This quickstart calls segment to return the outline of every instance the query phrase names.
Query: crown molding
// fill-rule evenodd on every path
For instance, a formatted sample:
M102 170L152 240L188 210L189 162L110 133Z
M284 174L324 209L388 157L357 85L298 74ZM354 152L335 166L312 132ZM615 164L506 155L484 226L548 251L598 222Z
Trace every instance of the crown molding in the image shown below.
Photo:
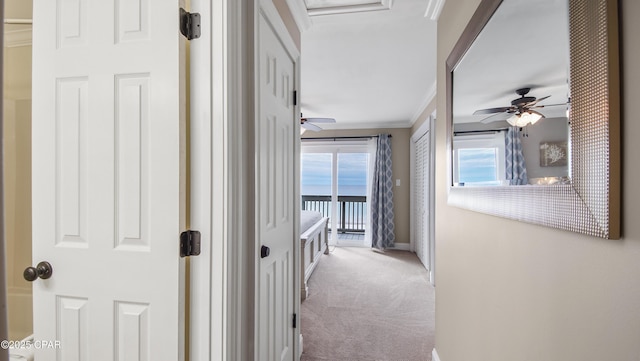
M432 357L433 361L441 361L437 352L435 348L432 351Z
M424 17L434 21L437 21L439 17L446 0L428 0L427 8Z
M286 2L301 33L307 30L311 27L312 23L304 0L286 0Z
M434 82L427 92L423 98L423 101L416 110L412 117L411 116L410 127L414 124L436 96L437 83L434 80Z
M15 47L28 46L32 46L32 29L25 29L21 30L17 30L5 32L4 42L4 46L10 48Z
M322 124L322 130L342 130L365 129L381 129L410 128L411 124L407 121L389 121L385 122L366 122L344 123Z

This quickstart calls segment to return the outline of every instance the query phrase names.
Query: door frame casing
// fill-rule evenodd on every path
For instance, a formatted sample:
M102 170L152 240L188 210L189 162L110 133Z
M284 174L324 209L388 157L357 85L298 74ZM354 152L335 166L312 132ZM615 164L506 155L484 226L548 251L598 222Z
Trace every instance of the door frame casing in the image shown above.
M253 335L246 327L253 323L248 313L251 296L248 285L251 273L245 267L249 235L253 226L252 212L245 214L247 201L251 193L249 152L253 102L251 91L251 70L247 60L252 46L248 16L253 7L251 0L227 0L212 2L204 0L191 0L191 11L201 14L201 37L191 43L191 228L202 231L202 247L200 255L191 259L190 318L190 355L192 361L225 360L245 359L252 349Z
M4 219L4 159L0 155L0 204L2 205L0 208L0 267L3 271L3 276L6 268L5 259L5 242ZM0 311L0 336L0 340L8 340L8 325L7 302L7 288L6 277L0 277ZM4 121L4 106L0 102L0 151L4 146L3 135ZM3 68L4 60L4 26L0 30L0 68ZM9 351L5 349L0 349L0 361L8 360ZM4 0L0 0L0 17L4 18ZM0 81L3 85L4 72L0 72ZM3 95L3 88L0 88L0 95Z
M257 35L255 31L260 9L276 24L277 32L295 61L295 90L300 88L300 54L271 0L227 0L212 2L204 0L191 0L191 11L200 13L202 37L191 42L191 227L201 231L203 243L200 256L191 259L190 318L190 361L260 359L254 348L256 319L257 275L256 251L259 247L255 234L255 148L254 143L257 97L255 78ZM294 312L299 313L300 302L299 275L294 271ZM299 200L299 161L294 168L295 201ZM294 243L294 268L299 269L299 241ZM299 227L299 208L294 208L294 241ZM298 162L300 150L299 138L293 148ZM296 360L301 351L297 342L293 342ZM294 332L294 341L300 338L299 327ZM294 134L299 134L299 124L295 123ZM295 109L299 114L299 104Z

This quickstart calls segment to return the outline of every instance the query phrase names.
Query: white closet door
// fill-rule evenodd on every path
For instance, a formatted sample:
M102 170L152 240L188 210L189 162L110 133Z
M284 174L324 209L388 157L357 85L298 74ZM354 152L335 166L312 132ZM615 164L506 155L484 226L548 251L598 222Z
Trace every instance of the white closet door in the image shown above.
M414 238L416 242L416 253L422 262L428 269L430 268L429 259L429 245L428 241L429 233L429 160L430 137L428 131L415 143L415 170L413 182L414 186L415 208L414 206L415 224L415 233Z
M414 204L413 210L414 222L414 230L415 250L419 258L421 257L423 248L422 239L422 212L424 192L422 191L423 187L423 176L422 178L423 170L422 171L423 163L423 158L421 157L422 153L420 149L420 143L416 142L414 149L415 152L414 157L414 173L412 182L413 186Z

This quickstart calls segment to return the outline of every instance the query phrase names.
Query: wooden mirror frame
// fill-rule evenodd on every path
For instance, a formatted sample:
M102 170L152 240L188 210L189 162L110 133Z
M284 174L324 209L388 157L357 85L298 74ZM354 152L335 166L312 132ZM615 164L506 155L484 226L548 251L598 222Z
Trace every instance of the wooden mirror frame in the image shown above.
M453 75L454 70L503 0L483 0L474 14L446 61L446 104L448 171L448 204L483 213L608 239L620 239L620 163L620 97L618 23L618 6L616 0L569 0L570 78L571 99L570 130L570 184L481 187L453 187Z

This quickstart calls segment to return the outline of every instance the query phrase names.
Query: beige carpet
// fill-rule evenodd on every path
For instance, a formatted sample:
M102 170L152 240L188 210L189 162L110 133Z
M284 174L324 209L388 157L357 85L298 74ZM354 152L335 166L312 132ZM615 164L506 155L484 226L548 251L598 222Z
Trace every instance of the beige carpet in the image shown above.
M431 353L434 346L434 289L428 281L427 272L413 252L391 251L381 254L365 248L337 248L329 255L324 255L309 281L309 297L301 304L301 332L304 338L303 361L327 360L337 361L348 360L431 361Z

